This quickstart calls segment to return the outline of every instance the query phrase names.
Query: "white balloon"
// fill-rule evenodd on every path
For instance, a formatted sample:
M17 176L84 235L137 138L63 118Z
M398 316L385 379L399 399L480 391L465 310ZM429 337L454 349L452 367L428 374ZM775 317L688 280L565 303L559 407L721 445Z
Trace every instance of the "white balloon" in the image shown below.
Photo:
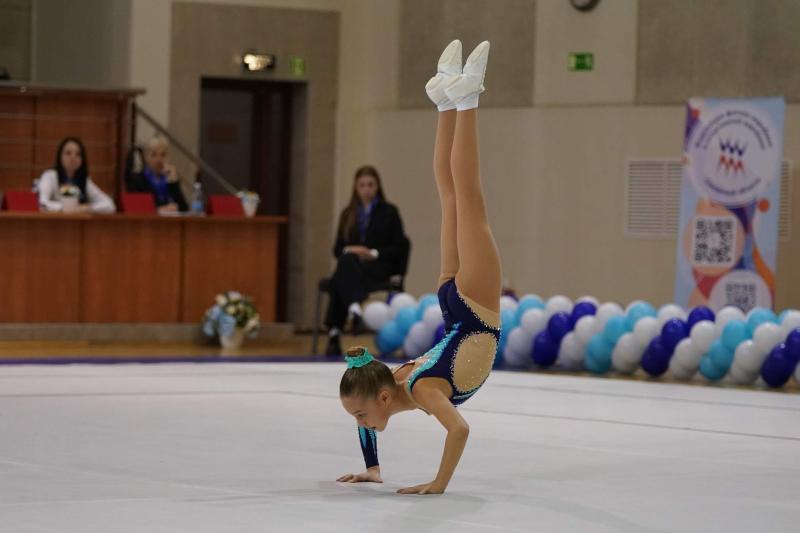
M638 368L641 357L641 351L632 334L629 332L622 335L615 346L612 355L612 364L614 368L620 372L628 374L632 373Z
M422 321L427 329L432 333L444 322L442 312L439 305L431 305L424 312Z
M576 322L574 330L578 341L584 346L586 346L591 338L596 332L595 328L597 321L596 317L591 315L585 315Z
M518 302L512 297L507 295L503 295L500 299L500 308L501 312L505 310L509 310L516 311L518 306Z
M774 347L774 346L782 341L782 328L771 322L766 322L759 325L756 329L753 336L753 340L757 352L761 354L768 354Z
M371 302L364 308L364 321L368 327L374 331L380 330L391 318L391 307L384 302Z
M716 337L715 332L715 324L712 322L707 320L703 320L695 323L690 333L690 337L694 346L696 352L702 355L707 352Z
M505 365L512 368L526 368L532 366L532 359L529 353L518 352L513 350L507 344L503 353Z
M578 298L575 302L575 304L585 302L592 303L596 308L599 304L599 303L598 299L594 297L589 295L585 295Z
M691 339L692 338L684 338L676 346L671 362L674 360L683 367L688 370L693 370L693 374L697 370L703 353L696 350Z
M697 370L697 366L690 367L685 365L674 357L670 361L669 366L669 370L671 374L675 379L684 380L689 380L696 374Z
M425 348L430 347L433 343L434 335L434 331L429 330L423 322L416 322L410 329L407 335L407 338L411 339L415 345Z
M558 312L570 313L573 307L573 302L568 297L561 295L557 295L550 298L546 303L545 307L548 317Z
M570 368L579 368L584 359L584 353L585 347L578 339L574 331L568 333L562 340L559 350L557 362L561 365Z
M546 324L545 312L540 309L528 309L522 316L520 320L520 326L532 337L534 336L545 328Z
M636 341L639 346L646 347L650 342L658 333L658 321L656 317L644 317L639 320L634 327L633 334Z
M624 311L621 306L613 302L607 302L600 305L597 309L596 317L597 321L595 326L597 332L602 331L607 321L613 316L617 316L624 315Z
M715 327L715 333L716 337L720 337L725 326L732 320L745 320L745 315L738 307L732 306L725 306L716 314Z
M790 333L794 329L800 328L800 311L794 310L790 310L785 315L781 324L784 337Z
M391 300L390 307L394 316L398 311L406 307L413 307L417 305L416 299L411 295L407 293L401 293L394 296Z
M682 320L686 320L687 316L685 311L679 306L675 304L666 304L659 309L657 316L659 330L665 323L674 318L678 318Z
M748 374L754 374L759 372L767 353L759 354L754 342L748 339L738 345L734 353L732 367L740 368Z
M750 372L741 367L742 366L733 365L728 375L731 382L738 385L750 385L755 381L759 374L756 372Z
M531 359L533 336L529 334L526 330L521 327L514 327L509 334L506 343L506 351L510 351L521 354L527 354L528 359Z
M418 357L424 353L424 348L416 344L410 335L407 335L403 343L403 351L407 357L412 358Z

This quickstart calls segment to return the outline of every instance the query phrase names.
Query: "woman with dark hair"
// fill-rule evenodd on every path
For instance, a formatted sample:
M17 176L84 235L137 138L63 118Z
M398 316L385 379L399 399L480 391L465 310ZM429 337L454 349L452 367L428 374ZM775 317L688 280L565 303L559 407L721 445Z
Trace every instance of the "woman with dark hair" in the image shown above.
M80 140L74 137L66 137L58 146L54 168L46 170L40 177L38 188L40 205L48 211L63 211L63 206L61 200L61 187L67 185L74 185L79 190L77 212L115 213L115 205L112 199L97 186L93 182L89 176L88 165L85 148Z
M370 285L384 281L393 275L404 273L408 255L409 243L404 233L402 221L396 207L386 201L378 172L373 166L362 166L355 173L353 189L350 201L340 216L333 253L337 260L337 266L331 280L329 305L326 322L329 329L329 341L326 355L342 355L340 335L349 315L352 315L354 331L359 332L362 312L360 304L367 296Z

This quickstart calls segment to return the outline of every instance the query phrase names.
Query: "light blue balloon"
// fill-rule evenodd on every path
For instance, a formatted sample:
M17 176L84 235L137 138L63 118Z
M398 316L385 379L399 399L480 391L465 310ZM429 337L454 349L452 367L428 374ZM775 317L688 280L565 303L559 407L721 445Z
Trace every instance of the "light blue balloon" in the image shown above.
M715 367L721 371L723 376L729 370L733 360L734 352L728 349L726 345L719 339L713 342L709 348L707 354Z
M789 313L790 309L784 309L786 310L782 311L778 317L778 320L779 324L782 324L785 317L788 313Z
M376 341L381 352L382 353L388 353L392 352L401 346L403 343L405 335L398 325L396 321L392 320L385 324L378 333Z
M509 331L518 325L517 320L517 315L515 311L510 309L506 309L501 312L501 329Z
M417 315L419 320L421 320L427 308L435 305L438 306L439 302L438 297L433 294L430 293L423 295L419 301L418 307L418 311Z
M752 337L758 326L766 322L771 322L779 324L778 319L774 312L769 309L763 308L756 308L751 311L747 320L747 324L750 337Z
M417 321L417 316L418 314L416 308L412 307L405 307L407 308L400 309L397 314L395 320L399 328L402 332L404 336Z
M742 320L731 320L726 325L723 330L721 337L722 344L731 352L733 353L740 344L751 337L747 323Z
M716 381L724 377L727 371L726 369L722 369L716 366L708 355L704 355L701 359L699 369L701 374L710 381Z
M523 315L527 310L532 309L544 309L545 305L543 301L539 298L535 296L531 295L527 295L522 298L518 303L515 316L515 323L519 323Z
M617 343L620 337L629 331L627 319L625 316L613 316L607 320L604 330L604 335L607 341L613 346Z
M606 372L610 369L612 360L612 353L614 346L606 338L603 333L596 333L590 340L587 346L585 361L587 368L594 373L602 373Z
M630 307L627 313L626 318L628 331L632 331L638 321L645 317L657 317L657 310L651 304L644 302L638 302Z

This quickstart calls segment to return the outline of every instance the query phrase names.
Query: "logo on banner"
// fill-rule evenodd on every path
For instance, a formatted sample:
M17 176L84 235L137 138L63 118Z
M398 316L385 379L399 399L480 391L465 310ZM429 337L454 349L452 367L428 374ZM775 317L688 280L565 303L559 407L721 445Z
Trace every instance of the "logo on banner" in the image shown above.
M759 197L777 174L777 164L780 160L782 147L770 136L774 128L770 119L752 108L722 108L709 110L710 116L693 128L687 147L687 168L691 182L699 194L723 205L732 206L744 205L754 201Z

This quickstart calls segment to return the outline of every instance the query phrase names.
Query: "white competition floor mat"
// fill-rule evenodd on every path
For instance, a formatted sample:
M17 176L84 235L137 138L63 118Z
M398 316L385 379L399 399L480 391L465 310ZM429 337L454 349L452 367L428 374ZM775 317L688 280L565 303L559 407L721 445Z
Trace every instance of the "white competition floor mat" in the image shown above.
M437 496L395 495L397 488L433 480L440 458L445 433L435 420L418 411L395 416L378 439L384 484L338 484L335 477L363 468L354 420L340 407L337 383L345 365L318 363L268 363L264 364L179 364L86 366L17 366L0 368L0 531L5 532L407 532L710 532L784 532L800 530L800 394L540 374L495 372L480 392L460 409L472 428L466 451L446 494Z

